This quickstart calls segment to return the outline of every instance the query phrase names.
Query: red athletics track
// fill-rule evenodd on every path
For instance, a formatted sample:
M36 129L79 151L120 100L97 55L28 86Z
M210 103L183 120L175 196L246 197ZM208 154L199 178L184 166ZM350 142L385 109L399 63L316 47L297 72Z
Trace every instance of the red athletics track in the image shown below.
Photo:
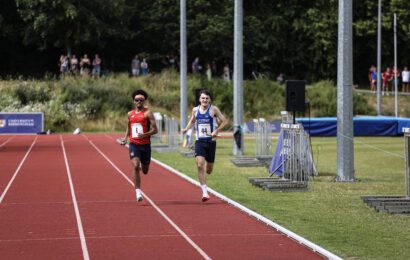
M146 196L142 203L135 202L134 191L131 181L131 169L127 150L116 143L115 138L104 134L91 134L89 135L67 135L17 136L0 148L0 194L4 195L0 205L0 254L2 259L161 259L311 259L324 259L320 255L233 207L214 196L206 203L201 203L199 188L152 162L150 174L142 177L142 188ZM1 135L0 146L7 138ZM37 139L29 153L28 151L35 138ZM7 192L3 191L9 185Z

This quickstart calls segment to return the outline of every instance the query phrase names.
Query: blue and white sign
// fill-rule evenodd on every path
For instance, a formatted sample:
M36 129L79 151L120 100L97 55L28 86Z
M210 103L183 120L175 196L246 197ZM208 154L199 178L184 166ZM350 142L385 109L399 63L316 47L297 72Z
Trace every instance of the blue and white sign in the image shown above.
M0 113L0 134L36 134L44 131L44 116L42 112L21 113L17 112L11 112L9 113Z

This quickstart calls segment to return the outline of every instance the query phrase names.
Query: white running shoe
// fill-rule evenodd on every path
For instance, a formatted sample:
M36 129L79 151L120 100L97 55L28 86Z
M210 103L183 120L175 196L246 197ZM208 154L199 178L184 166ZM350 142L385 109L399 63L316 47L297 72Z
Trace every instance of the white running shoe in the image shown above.
M136 192L136 198L138 202L142 201L143 199L143 197L141 193L140 192Z
M210 199L209 195L203 195L202 198L202 202L205 202L209 200Z

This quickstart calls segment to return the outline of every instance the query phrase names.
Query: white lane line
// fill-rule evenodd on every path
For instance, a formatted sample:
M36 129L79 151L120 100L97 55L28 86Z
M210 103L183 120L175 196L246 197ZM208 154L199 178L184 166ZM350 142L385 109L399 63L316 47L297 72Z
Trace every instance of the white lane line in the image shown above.
M149 238L175 238L181 236L177 234L161 234L143 235L137 234L139 235L127 235L105 236L88 236L87 239L122 239L126 238L143 240ZM203 237L207 238L212 237L225 237L230 238L234 237L239 238L260 237L264 237L283 236L279 233L265 234L267 233L233 234L227 233L225 234L220 234L192 235L195 237ZM18 239L8 239L0 240L0 243L7 242L21 242L42 241L47 241L70 240L77 240L79 237L48 237L50 238L45 237L45 238Z
M73 184L71 176L71 172L69 167L68 160L66 154L64 143L62 136L60 135L61 144L65 161L67 175L68 177L71 194L77 222L77 225L79 233L81 244L83 255L83 259L88 260L89 256L86 242L83 228L80 214L77 202Z
M1 204L5 196L12 184L22 166L28 156L34 145L38 137L37 135L36 137L29 148L19 165L15 172L14 173L8 184L0 197L0 202Z
M0 148L7 144L8 142L12 140L15 136L11 136L13 137L9 137L4 143L0 144Z
M195 242L191 240L187 234L180 228L162 211L146 194L142 192L145 199L147 199L150 204L173 226L175 230L177 230L186 241L205 259L209 260L211 259ZM85 137L92 146L110 163L113 167L119 173L134 187L134 183L106 156L88 137Z

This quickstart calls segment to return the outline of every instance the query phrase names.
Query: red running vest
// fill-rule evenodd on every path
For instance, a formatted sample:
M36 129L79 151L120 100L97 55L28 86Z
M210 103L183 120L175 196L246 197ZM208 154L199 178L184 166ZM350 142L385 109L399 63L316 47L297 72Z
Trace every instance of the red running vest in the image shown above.
M129 134L130 142L135 144L140 145L150 144L150 136L142 138L138 138L137 135L139 133L147 133L149 130L149 120L144 115L147 110L147 108L143 108L142 111L138 112L135 110L131 111L128 118L129 120L128 126L129 130Z

